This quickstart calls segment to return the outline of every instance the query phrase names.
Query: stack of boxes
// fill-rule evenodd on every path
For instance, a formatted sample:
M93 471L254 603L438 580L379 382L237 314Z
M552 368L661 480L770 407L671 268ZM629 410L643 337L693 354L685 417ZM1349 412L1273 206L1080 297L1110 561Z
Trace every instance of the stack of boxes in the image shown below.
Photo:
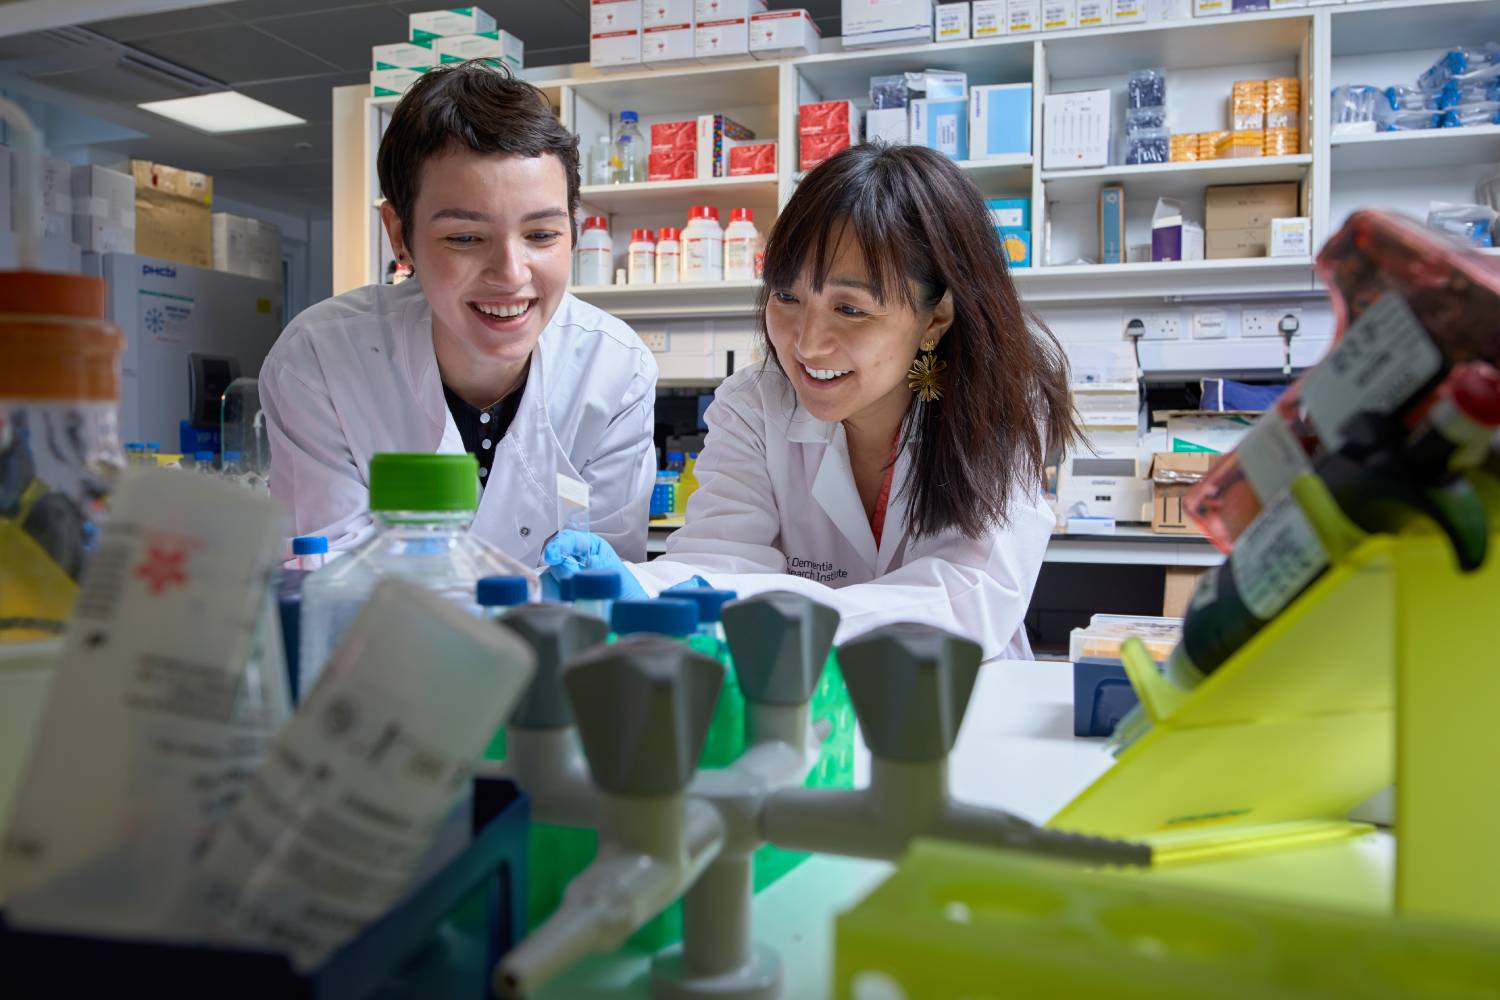
M998 235L1009 267L1013 269L1031 267L1031 200L1025 196L989 199L988 206L992 221Z
M755 133L724 114L713 113L688 120L656 123L651 126L651 146L648 158L648 181L703 179L731 176L774 175L776 170L776 145L775 141L755 142Z
M71 165L65 161L47 158L42 160L42 194L40 232L44 239L72 239L72 214Z
M494 18L476 6L410 13L408 19L408 40L404 42L373 46L371 82L373 96L399 96L423 73L435 66L484 58L514 73L524 68L524 45L518 38L498 29Z
M753 14L765 12L767 8L766 0L696 0L695 17L695 57L700 60L747 58L750 54L750 19Z
M815 54L821 49L821 33L810 12L804 9L787 9L752 14L750 21L750 53L753 58L766 59Z
M695 12L696 0L646 0L641 6L640 22L641 30L641 62L654 65L668 65L695 62Z
M801 105L799 109L798 132L800 169L809 170L836 154L860 142L860 117L854 101L838 100Z
M1170 143L1171 161L1178 162L1230 158L1297 155L1301 153L1300 109L1301 101L1299 78L1289 77L1269 80L1236 81L1231 92L1229 130L1175 135Z
M652 124L650 128L651 143L648 159L648 181L666 181L691 179L697 177L697 143L698 127L696 119Z
M213 213L212 218L212 252L214 269L269 281L278 281L281 276L281 232L276 225L256 219L241 217L226 213Z
M594 68L609 69L641 65L643 55L642 34L643 13L642 0L590 0L590 63Z
M105 253L134 253L136 249L136 199L135 181L133 175L97 166L90 165L73 168L71 178L72 209L72 239L84 252Z
M205 268L213 267L212 215L212 178L204 174L135 159L131 164L135 190L136 253Z
M933 0L842 0L842 42L845 48L890 44L917 44L931 42L934 36L935 12Z
M1161 69L1133 72L1127 81L1126 164L1167 163L1170 153L1170 134L1167 127L1166 90L1166 74Z
M1206 256L1210 259L1225 259L1266 256L1271 252L1273 222L1280 221L1285 225L1290 222L1306 223L1300 212L1299 184L1294 183L1222 186L1209 187L1206 192Z

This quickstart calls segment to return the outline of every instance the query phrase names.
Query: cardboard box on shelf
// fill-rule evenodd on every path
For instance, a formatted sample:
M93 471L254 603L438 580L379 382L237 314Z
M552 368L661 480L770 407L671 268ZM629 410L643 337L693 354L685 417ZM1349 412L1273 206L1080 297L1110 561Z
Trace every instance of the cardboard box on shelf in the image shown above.
M1205 452L1158 452L1153 455L1150 473L1152 484L1152 531L1158 533L1201 536L1202 532L1187 515L1183 500L1189 489L1204 477L1216 456Z
M1232 259L1262 257L1267 256L1269 241L1269 226L1238 229L1211 229L1206 231L1205 255L1207 259Z
M642 18L642 0L591 0L590 65L596 68L607 69L641 64L642 58L641 22Z
M396 97L401 95L422 75L432 67L415 67L372 70L370 76L372 97Z
M1105 264L1126 263L1125 194L1125 189L1117 184L1101 188L1098 207L1100 263Z
M695 0L695 18L699 22L730 18L742 18L747 19L757 13L765 12L768 7L767 0Z
M1190 567L1172 566L1166 568L1164 583L1162 616L1176 618L1185 617L1187 610L1200 579L1204 573L1209 571L1210 567Z
M806 104L799 106L799 168L803 170L811 169L838 152L860 142L860 114L854 102L847 99Z
M1009 34L1029 33L1041 30L1042 20L1042 0L1007 0L1007 21Z
M131 165L135 187L136 253L143 256L156 257L194 266L210 268L213 264L211 208L212 202L212 178L204 174L141 160L132 160Z
M954 160L967 160L969 156L968 121L968 106L966 100L940 100L914 99L908 105L912 144L933 149Z
M1174 199L1158 198L1152 217L1152 262L1203 260L1205 255L1205 233L1203 227L1186 219L1180 202Z
M44 239L73 240L71 172L73 168L67 161L45 158L41 162L41 178L40 233ZM8 217L12 222L12 229L18 228L19 218L15 217L19 209L19 202L12 200L12 211Z
M1031 207L1030 198L1024 197L989 198L987 205L1007 262L1011 268L1031 267Z
M281 258L281 232L276 225L256 219L238 216L227 213L212 213L213 269L271 281L279 281L282 273Z
M1078 0L1042 0L1042 31L1070 30L1078 26L1077 16Z
M1113 0L1112 22L1115 24L1142 23L1148 21L1146 0Z
M728 176L760 176L776 174L776 151L777 147L775 142L762 142L760 143L735 143L729 148Z
M1295 182L1250 185L1227 185L1207 187L1205 194L1205 223L1208 230L1269 227L1273 219L1299 216L1299 185Z
M896 44L912 44L932 41L935 21L935 9L933 0L841 0L842 43L847 48L871 45Z
M135 253L135 181L132 175L98 166L91 165L72 168L71 189L73 213L71 238L83 251L98 253Z
M691 28L695 21L696 0L643 0L642 9L642 29L671 25L685 25Z
M789 9L753 14L750 19L750 54L756 58L770 59L791 56L817 54L821 45L821 33L810 12L804 9Z
M390 69L420 69L430 67L438 62L430 42L401 42L397 43L372 46L371 53L372 59L371 68L375 70Z
M970 26L971 10L969 2L938 4L935 10L935 41L940 42L962 41L970 38Z
M524 44L521 39L504 31L490 31L479 33L440 37L433 40L432 49L438 56L439 64L455 63L477 58L495 60L514 70L524 69Z
M711 21L699 21L694 32L695 39L694 54L700 60L706 60L747 57L750 53L749 42L749 18L725 18Z
M650 151L685 151L695 152L697 147L698 124L697 118L676 121L655 123L650 126Z
M1232 0L1193 0L1193 17L1199 17L1220 16L1230 14L1232 10Z
M1273 257L1303 257L1310 256L1312 252L1312 245L1310 219L1306 217L1274 218L1271 223L1270 234L1269 255Z
M642 63L650 65L662 65L683 64L697 62L695 28L690 24L677 25L663 25L643 28L641 36Z
M1000 37L1008 33L1007 0L975 0L971 5L971 36L976 39Z
M697 161L695 147L690 147L685 149L651 149L648 154L648 181L664 181L697 179Z
M975 86L970 91L970 158L977 160L1013 154L1028 154L1032 152L1032 124L1033 92L1031 84L1007 84L1000 85Z
M1165 422L1167 447L1174 452L1219 454L1227 452L1236 447L1261 415L1254 411L1225 411L1182 410L1178 411L1154 411L1153 420Z
M878 141L896 145L910 144L910 128L908 108L892 108L870 109L865 114L865 141L870 142Z
M1077 9L1078 27L1084 28L1110 26L1113 22L1113 0L1078 0Z
M1101 167L1108 163L1110 143L1111 90L1097 90L1046 95L1044 102L1043 169Z
M437 37L473 34L496 31L496 23L493 17L477 7L460 7L411 13L408 17L409 39L413 41L428 41Z
M754 132L722 114L708 114L698 116L696 145L697 155L697 175L699 179L727 176L727 151L734 142L748 142L755 139Z

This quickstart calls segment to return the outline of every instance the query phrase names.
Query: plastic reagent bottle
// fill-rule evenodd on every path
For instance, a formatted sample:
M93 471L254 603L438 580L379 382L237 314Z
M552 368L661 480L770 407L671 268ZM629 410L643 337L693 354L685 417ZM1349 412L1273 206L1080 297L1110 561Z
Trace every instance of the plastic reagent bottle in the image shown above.
M611 622L613 603L619 599L622 591L622 581L617 570L582 570L572 577L571 601L580 613L591 615L605 622Z
M517 575L532 579L534 575L491 543L467 531L478 504L477 463L472 455L376 454L370 464L369 506L376 523L375 534L354 550L308 578L303 593L300 658L301 691L310 693L333 648L381 579L396 576L419 583L474 613L477 580L493 575Z
M509 608L527 603L530 597L530 583L524 576L514 575L495 575L482 578L476 583L476 601L485 617L493 619L497 618Z
M292 542L292 551L297 563L297 568L306 571L315 571L322 568L326 564L329 547L326 536L302 536L294 538Z
M698 587L670 591L672 599L689 600L697 606L699 623L696 635L714 643L719 651L715 654L720 661L728 664L728 646L721 619L721 610L724 605L738 599L735 591Z
M204 450L199 450L194 453L194 466L195 470L212 475L217 474L214 466L215 452Z
M658 240L655 248L656 258L656 284L671 284L678 283L680 279L681 243L681 230L675 227L663 227L658 234Z
M638 126L638 114L632 110L621 110L620 115L620 125L615 140L615 172L613 180L616 184L645 182L647 178L647 157L645 143Z
M724 276L727 281L749 281L759 278L763 256L761 235L754 225L752 209L747 208L736 208L731 211L731 222L724 235Z
M724 277L724 231L719 221L718 210L710 206L693 206L690 210L690 220L682 235L681 279L684 283L722 281Z
M632 235L628 250L628 285L646 285L653 284L655 280L655 260L656 250L653 233L650 229L637 228L632 231Z
M578 285L583 286L607 286L612 282L614 258L612 238L609 231L607 218L600 216L586 217L580 236L577 253Z

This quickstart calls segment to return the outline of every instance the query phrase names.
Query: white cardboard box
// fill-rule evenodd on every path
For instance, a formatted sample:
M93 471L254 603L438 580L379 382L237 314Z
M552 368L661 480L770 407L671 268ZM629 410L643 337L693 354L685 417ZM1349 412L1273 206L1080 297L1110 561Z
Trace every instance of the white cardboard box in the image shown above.
M1193 17L1221 16L1232 13L1232 0L1194 0L1193 7Z
M1081 28L1090 28L1108 26L1113 23L1113 0L1077 0L1077 26Z
M1048 95L1044 100L1043 169L1102 167L1108 163L1111 134L1110 123L1111 93L1108 89Z
M44 158L42 162L42 203L39 208L41 234L43 238L72 241L72 217L71 166L67 161ZM12 199L12 230L19 230L19 219L14 217L20 210L20 202Z
M1078 0L1042 0L1042 31L1049 31L1069 30L1078 26L1077 15Z
M690 27L694 24L696 0L643 0L642 9L642 29L649 29L654 27L687 25Z
M99 253L135 253L136 208L134 175L94 165L74 167L71 172L72 224L71 237L83 251Z
M590 63L595 69L639 65L642 57L641 32L642 0L591 0L590 12L591 16Z
M910 132L907 108L884 108L882 109L871 109L866 112L865 140L869 142L880 141L895 145L910 144Z
M870 45L932 42L935 17L933 0L841 0L843 43L846 48Z
M1269 257L1306 257L1312 254L1310 219L1304 217L1272 218L1270 225L1270 234Z
M1008 33L1007 0L974 0L971 6L971 36L976 39L999 37Z
M802 9L789 9L753 14L750 19L750 53L757 58L773 58L788 56L817 54L821 45L821 33L808 10Z
M1042 0L1007 0L1008 34L1014 34L1041 31Z
M482 33L496 30L496 23L493 17L477 7L462 7L409 13L409 39L416 41L432 37Z
M418 67L416 68L407 68L372 70L370 77L373 97L402 95L429 67Z
M970 29L971 8L969 2L940 4L935 9L936 17L935 40L939 42L947 42L968 40L971 36Z
M767 11L767 0L695 0L695 21L698 23L739 18L748 19L751 15Z
M439 64L462 62L473 58L495 59L516 70L524 69L524 43L515 36L503 31L442 37L433 40L432 51L437 54Z
M214 213L212 217L213 255L213 269L277 282L281 276L281 234L279 228L273 224L256 219L232 215L228 213Z
M400 42L391 44L372 46L371 53L372 59L371 68L375 70L386 69L409 69L436 65L437 59L429 43Z
M1112 19L1114 24L1143 23L1147 21L1147 6L1145 0L1113 0L1113 10Z
M696 62L695 47L695 31L691 24L663 25L644 28L641 35L641 48L642 62L649 65L679 64Z
M749 19L744 17L707 21L699 21L695 30L694 55L701 60L744 57L749 56Z

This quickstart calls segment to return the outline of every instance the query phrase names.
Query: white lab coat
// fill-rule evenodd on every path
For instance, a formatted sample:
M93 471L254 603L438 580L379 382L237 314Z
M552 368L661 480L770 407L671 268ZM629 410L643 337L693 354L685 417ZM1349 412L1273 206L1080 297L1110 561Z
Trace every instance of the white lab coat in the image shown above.
M370 457L379 452L464 453L463 441L447 407L432 342L430 309L416 280L396 285L372 285L331 298L299 314L278 339L260 371L260 391L271 437L271 491L292 509L297 535L323 534L333 550L351 547L369 534L368 489ZM523 396L511 426L501 440L471 529L526 565L539 565L541 545L560 527L555 476L560 473L590 484L590 529L607 539L624 558L644 558L646 526L655 465L653 437L657 365L649 352L627 324L566 294L533 351Z
M789 379L770 362L739 371L719 388L705 418L710 429L695 470L699 486L688 501L686 525L671 536L663 559L629 568L650 594L699 574L715 587L748 595L769 590L792 589L838 609L843 617L836 642L897 620L927 622L981 642L986 657L1031 658L1023 622L1054 521L1039 492L1013 506L1008 524L976 540L954 531L918 539L908 537L902 490L912 470L905 449L898 458L881 542L878 549L853 478L843 424L819 421L799 407Z

